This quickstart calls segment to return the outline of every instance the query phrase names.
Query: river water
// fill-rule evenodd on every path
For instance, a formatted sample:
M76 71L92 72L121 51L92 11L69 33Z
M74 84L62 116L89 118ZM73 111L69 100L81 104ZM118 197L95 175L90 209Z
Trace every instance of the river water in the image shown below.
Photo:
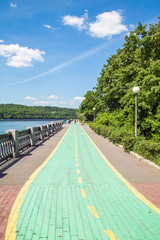
M53 121L57 121L60 119L45 119L43 120L0 120L0 135L3 134L5 134L5 131L8 130L12 129L19 130L25 130L27 126L28 127L34 127L38 125L42 125L50 123ZM66 123L66 120L64 120L64 123Z

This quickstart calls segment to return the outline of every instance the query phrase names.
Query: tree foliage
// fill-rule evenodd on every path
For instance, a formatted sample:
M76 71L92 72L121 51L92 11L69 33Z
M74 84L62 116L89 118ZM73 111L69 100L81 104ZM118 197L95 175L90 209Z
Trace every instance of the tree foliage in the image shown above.
M137 28L125 37L125 41L122 48L117 50L117 53L111 56L103 67L100 76L97 81L97 85L94 92L90 91L85 95L85 99L81 105L79 111L84 113L88 120L93 120L93 107L96 107L96 111L100 114L96 121L106 121L105 125L116 125L120 127L125 126L126 129L134 129L134 117L135 97L132 91L133 86L139 86L141 91L138 95L138 128L139 134L143 135L147 139L151 139L156 141L160 141L160 20L157 24L143 25L139 22Z
M0 104L0 119L58 119L60 118L65 119L72 118L76 118L76 114L77 110L76 109L66 108L53 107L49 106L44 107L40 106L29 106L14 104Z

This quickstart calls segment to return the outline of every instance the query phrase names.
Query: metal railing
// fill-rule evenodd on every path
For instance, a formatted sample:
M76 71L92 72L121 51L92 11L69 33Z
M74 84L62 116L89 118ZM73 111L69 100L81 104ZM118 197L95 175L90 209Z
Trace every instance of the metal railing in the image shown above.
M7 130L5 135L0 135L0 161L7 160L8 158L17 157L21 152L30 147L35 145L35 143L53 135L62 129L63 121L58 121L56 122L51 122L50 124L37 126L38 127L29 127L24 130L20 131L16 130Z
M7 133L9 134L0 135L0 161L6 160L7 159L11 157L13 153L12 137L11 134Z
M21 151L26 148L31 146L31 140L30 142L31 135L30 137L31 132L30 129L25 129L27 130L18 131L18 150Z

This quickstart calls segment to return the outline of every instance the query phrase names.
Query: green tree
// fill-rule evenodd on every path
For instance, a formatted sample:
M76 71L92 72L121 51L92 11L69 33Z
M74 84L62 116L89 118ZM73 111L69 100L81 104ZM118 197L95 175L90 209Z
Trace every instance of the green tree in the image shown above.
M137 28L125 37L125 41L121 49L118 49L116 54L114 54L109 58L101 71L100 76L97 81L97 85L94 91L88 91L85 99L82 103L80 108L80 112L84 112L88 120L93 120L93 107L95 107L97 112L101 113L97 119L97 121L102 122L119 127L125 126L127 128L133 128L134 124L134 113L135 101L132 89L135 86L139 86L141 90L138 96L138 126L139 134L144 135L147 139L160 140L160 89L160 20L157 24L143 25L139 21Z

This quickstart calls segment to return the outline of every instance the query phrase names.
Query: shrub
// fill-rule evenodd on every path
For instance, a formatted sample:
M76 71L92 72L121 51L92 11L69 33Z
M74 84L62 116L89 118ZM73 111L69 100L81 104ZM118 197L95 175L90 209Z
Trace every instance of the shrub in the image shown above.
M112 126L101 125L100 134L106 138L107 136L109 138L112 132L115 128Z
M100 131L101 125L97 125L96 123L89 123L90 128L98 134L100 135Z
M99 136L100 134L101 125L96 125L95 123L94 130Z
M126 136L121 140L123 141L121 141L125 151L132 151L135 143L136 142L136 138L133 136L128 135Z
M152 140L143 140L141 141L137 141L134 146L133 151L134 151L148 159L149 159L156 163L156 164L160 165L160 143L151 141Z
M142 156L146 158L151 160L157 164L160 165L160 143L158 142L154 142L150 140L146 140L145 137L134 137L134 133L132 130L128 130L124 128L116 128L112 126L100 125L99 125L95 123L89 123L89 125L93 131L94 131L98 134L100 134L105 137L108 137L110 140L111 141L115 143L121 143L126 151L132 151L136 152Z
M100 134L101 135L104 137L107 137L108 135L108 127L105 125L101 125Z
M127 130L123 128L118 129L120 128L115 128L110 135L109 138L113 143L122 143L122 139L127 135Z
M132 151L134 147L135 144L143 140L145 140L145 138L143 137L135 137L134 134L130 133L127 133L129 134L125 136L122 140L122 144L124 148L125 151Z

